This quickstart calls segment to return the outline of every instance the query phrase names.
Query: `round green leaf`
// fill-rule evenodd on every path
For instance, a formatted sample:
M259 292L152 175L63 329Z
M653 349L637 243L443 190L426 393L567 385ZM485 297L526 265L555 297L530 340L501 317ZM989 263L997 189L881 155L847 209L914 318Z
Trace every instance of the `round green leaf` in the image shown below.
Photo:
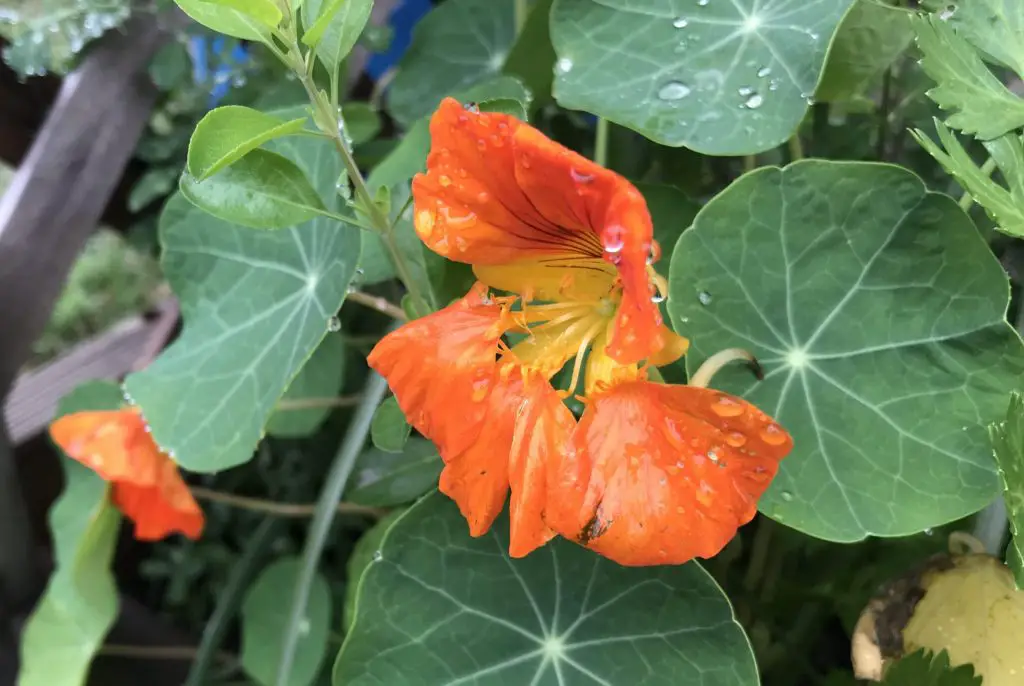
M183 334L146 369L127 377L124 388L143 411L156 441L187 469L204 472L217 471L248 461L263 433L264 427L284 391L325 336L353 278L360 254L362 231L323 217L291 228L274 232L255 231L216 219L174 195L161 216L162 267L181 303L185 325ZM338 202L334 187L342 164L333 150L318 139L294 137L271 143L301 162L327 202Z
M414 505L387 532L376 556L360 580L355 619L334 667L335 686L383 684L519 686L569 684L610 684L754 686L759 682L751 648L722 591L699 565L641 568L625 568L560 538L520 560L507 557L509 519L504 513L484 537L471 538L455 504L437 492Z
M833 32L852 0L797 0L770 2L755 0L556 0L552 13L551 33L557 57L554 98L566 108L588 111L635 130L657 142L715 155L746 155L770 149L789 138L805 114L820 75Z
M691 374L706 357L724 348L746 347L760 359L768 373L763 383L752 380L748 371L728 368L712 384L746 397L781 422L792 434L796 445L760 504L763 513L813 536L849 542L871 535L898 536L918 532L977 511L997 494L997 480L984 426L1003 415L1007 395L1024 373L1024 351L1019 337L1005 321L1009 293L1007 277L967 215L948 196L927 192L919 178L903 168L873 163L804 161L782 169L764 168L744 176L705 206L672 255L669 310L677 330L692 339L686 365Z
M277 561L265 568L249 589L242 607L242 637L241 664L246 673L263 686L277 686L276 676L281 656L282 635L289 625L288 604L281 600L288 597L297 580L303 561L297 557ZM293 667L286 684L290 686L308 686L314 682L326 654L332 614L332 596L326 579L319 572L314 578L305 620L300 626L301 635L298 640Z
M501 71L515 37L512 3L492 0L449 0L430 12L415 28L411 45L399 64L398 70L389 88L388 104L391 114L405 127L433 111L444 97L465 89Z
M344 632L348 632L355 618L355 610L358 593L359 581L363 573L372 563L385 534L394 522L404 513L406 509L396 509L389 512L377 522L358 539L347 561L347 576L345 588L345 604L343 612Z
M346 493L345 500L357 504L376 507L388 507L411 502L436 486L443 465L436 447L429 440L413 437L406 442L401 452L388 452L378 448L366 451L359 457L354 470L351 489Z
M372 420L371 431L372 442L378 449L388 452L400 452L408 439L411 429L394 396L389 396L377 409Z
M188 173L182 175L180 185L181 194L193 204L217 218L255 228L277 229L304 222L326 211L321 197L310 184L302 170L295 163L281 155L265 150L254 150L217 176L200 181Z
M210 111L198 123L190 141L187 158L187 171L200 182L235 162L256 148L275 138L300 132L306 121L306 117L285 121L271 115L243 106L223 106Z

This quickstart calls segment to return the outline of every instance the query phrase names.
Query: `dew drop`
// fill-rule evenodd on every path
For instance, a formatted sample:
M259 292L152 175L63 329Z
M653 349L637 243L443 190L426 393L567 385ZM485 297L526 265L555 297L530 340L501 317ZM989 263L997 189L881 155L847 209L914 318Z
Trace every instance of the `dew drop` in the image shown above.
M725 440L731 447L738 448L742 447L746 442L746 438L741 432L731 432L726 434Z
M922 532L927 536L932 536L934 533L933 529L929 528L927 528Z
M705 306L709 305L712 301L712 297L710 293L706 291L700 291L698 295L698 299L701 304Z
M340 331L342 327L340 320L337 316L330 316L327 321L327 328L328 332L334 333Z
M556 68L559 73L563 74L567 73L572 70L573 66L573 62L570 58L563 57L558 60L556 64Z
M756 74L758 78L763 78L769 76L771 73L771 67L766 66L759 69Z
M942 21L948 21L954 15L957 10L957 6L953 4L948 4L940 13L938 18Z
M793 494L788 491L781 491L781 499L787 502L792 502L794 498Z
M756 109L760 107L764 102L764 98L760 94L754 93L744 102L744 107L750 109Z
M781 445L786 442L786 433L776 424L768 424L760 433L762 440L770 445L775 446Z
M706 454L708 459L717 464L719 461L719 455L713 447L712 449L708 450Z
M737 91L740 96L749 96L754 93L754 88L747 86L743 86L745 87L740 87Z
M372 558L374 562L380 562L383 558L382 552L378 548L373 554L373 558Z
M603 243L605 252L612 254L616 254L622 251L624 247L623 231L622 226L614 225L605 230L604 239Z
M469 112L474 113L479 113L480 110L478 105L474 102L468 102L464 104L464 109Z
M679 17L673 21L673 27L680 29L687 27L689 22L685 17Z
M579 184L588 184L594 181L595 177L592 175L581 172L574 168L570 168L570 174L573 181Z
M653 303L659 304L663 302L667 299L665 295L659 291L655 291L651 296L650 300Z
M451 178L446 175L441 174L438 178L438 182L442 187L446 187L451 186L452 182Z
M711 406L713 411L718 415L722 417L736 417L744 414L745 410L744 406L737 400L725 395L721 395Z
M696 5L703 7L708 5L709 1L710 0L698 0Z
M660 88L658 92L658 97L663 100L668 101L672 101L679 100L688 96L691 92L691 88L679 81L669 81Z

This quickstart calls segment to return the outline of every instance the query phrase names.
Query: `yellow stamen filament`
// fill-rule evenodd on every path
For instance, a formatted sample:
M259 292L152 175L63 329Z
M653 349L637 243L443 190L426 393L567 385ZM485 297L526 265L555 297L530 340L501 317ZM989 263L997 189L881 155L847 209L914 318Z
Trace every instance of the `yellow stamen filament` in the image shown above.
M737 361L745 361L758 379L763 378L763 370L754 355L744 349L732 348L718 352L707 359L689 380L689 385L706 388L715 374L730 363Z
M589 322L593 322L584 334L579 346L575 360L571 380L568 387L565 392L567 396L574 394L579 381L584 355L591 344L595 339L608 324L603 318L591 319L586 320Z
M530 305L527 312L525 302L521 311L525 316L526 321L532 323L550 321L555 317L563 313L569 312L579 317L581 312L588 311L599 305L601 301L569 301L571 302L545 304L543 305Z

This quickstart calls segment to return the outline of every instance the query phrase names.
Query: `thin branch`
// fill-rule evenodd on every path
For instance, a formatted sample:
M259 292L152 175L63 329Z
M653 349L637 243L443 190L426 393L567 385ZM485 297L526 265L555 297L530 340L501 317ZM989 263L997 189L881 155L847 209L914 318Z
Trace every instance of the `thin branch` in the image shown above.
M399 307L382 297L375 296L356 290L347 292L346 299L376 310L398 320L403 321L408 320L405 312Z
M190 490L197 499L212 502L216 502L239 508L266 513L282 517L301 518L312 517L316 510L316 504L282 503L262 499L230 494L198 486L191 486ZM338 503L336 510L337 514L359 514L379 518L386 513L384 509L348 503Z
M148 646L113 644L104 644L98 649L98 654L106 656L161 660L174 660L191 661L197 656L198 648L194 646ZM218 659L227 663L237 663L237 659L234 655L221 651L216 654Z
M330 408L347 407L358 405L362 396L358 394L353 395L328 397L320 397L298 398L290 399L286 398L279 401L274 408L275 412Z

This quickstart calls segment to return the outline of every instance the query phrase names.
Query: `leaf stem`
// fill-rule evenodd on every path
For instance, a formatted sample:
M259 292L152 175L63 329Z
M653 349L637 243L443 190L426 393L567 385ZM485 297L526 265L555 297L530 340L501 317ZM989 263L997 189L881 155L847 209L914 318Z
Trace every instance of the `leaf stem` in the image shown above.
M348 292L346 299L376 310L393 318L404 322L407 318L406 313L399 307L390 302L384 298L353 290Z
M793 162L800 160L805 157L802 143L799 132L798 130L788 141L788 148L790 156L790 161Z
M773 522L767 517L762 516L759 519L752 546L749 560L743 583L745 590L752 593L764 575L765 565L770 550L773 531Z
M763 370L759 362L753 354L745 350L737 348L730 348L719 352L708 358L698 369L689 380L688 385L706 388L715 374L728 364L737 361L745 361L758 380L763 379Z
M514 23L517 36L521 33L526 22L529 11L528 0L514 0Z
M304 518L314 516L317 510L317 504L280 503L263 499L230 494L198 486L191 486L190 489L194 497L200 500L224 504L242 509L288 518ZM367 515L379 518L385 511L379 508L348 503L337 503L333 513L340 514L348 514Z
M292 411L327 408L348 407L358 405L362 396L357 394L345 396L315 397L287 399L287 398L280 400L274 407L274 412L287 411Z
M754 170L756 167L756 155L745 155L743 158L743 168L744 174Z
M302 624L307 611L311 589L333 518L356 460L367 440L375 411L383 399L388 389L387 380L372 371L363 392L363 400L353 417L344 439L328 473L310 525L298 578L295 586L281 648L281 656L274 682L275 686L285 686L289 684Z
M974 199L970 192L965 190L960 199L958 204L965 212L970 210L970 209L974 203ZM986 178L990 177L994 171L996 166L995 158L989 157L981 167L980 171L983 175Z
M599 165L603 167L607 167L609 130L610 124L608 120L600 116L597 121L595 139L594 161Z

